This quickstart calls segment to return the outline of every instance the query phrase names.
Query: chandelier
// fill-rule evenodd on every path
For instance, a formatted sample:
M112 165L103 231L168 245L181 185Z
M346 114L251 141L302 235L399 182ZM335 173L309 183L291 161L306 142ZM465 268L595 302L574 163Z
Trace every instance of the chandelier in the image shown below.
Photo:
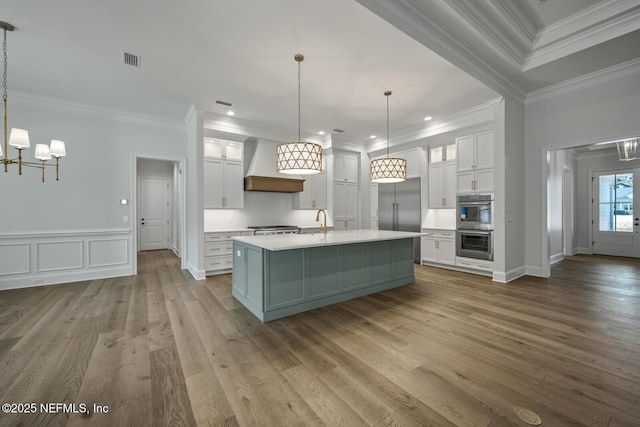
M638 137L634 139L628 139L616 141L619 157L619 161L628 161L638 159L638 153L637 151L640 140Z
M303 54L297 54L293 57L298 64L298 141L277 145L277 169L279 173L290 174L303 175L320 173L322 170L322 148L319 144L308 142L302 142L301 137L300 78L300 64L304 59Z
M65 142L58 140L52 140L50 145L42 144L36 144L34 157L40 162L31 162L23 161L22 151L30 147L28 131L23 129L12 128L8 139L7 114L7 31L14 31L14 26L8 23L0 21L0 27L3 31L3 57L4 61L3 78L3 101L4 123L4 142L0 149L0 159L4 167L5 172L8 172L9 165L13 164L17 164L18 168L18 174L22 176L22 170L23 166L39 168L42 170L42 182L45 182L45 166L55 166L56 172L56 180L59 180L59 158L66 156ZM18 150L18 157L11 159L8 156L8 144ZM55 165L44 163L51 159L52 157L56 159Z
M384 94L387 99L387 153L386 157L374 159L370 162L370 176L371 182L380 183L398 183L406 180L406 160L401 158L395 158L390 156L389 151L389 96L393 93L390 91L385 91Z

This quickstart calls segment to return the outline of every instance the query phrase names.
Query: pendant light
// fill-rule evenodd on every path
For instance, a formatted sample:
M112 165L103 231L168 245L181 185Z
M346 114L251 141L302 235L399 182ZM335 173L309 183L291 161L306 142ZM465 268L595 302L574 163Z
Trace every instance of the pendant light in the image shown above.
M320 173L322 170L322 146L318 144L309 142L302 142L301 137L300 78L300 64L304 59L303 54L297 54L293 57L298 64L298 141L277 145L277 168L278 172L286 174L304 175Z
M627 161L634 160L638 158L638 146L640 141L639 137L634 139L628 139L616 141L619 157L619 161Z
M384 94L387 99L387 153L386 157L374 159L370 162L370 174L371 182L378 183L398 183L406 180L406 160L401 158L395 158L390 156L389 151L389 96L393 93L390 91L385 91Z
M27 162L22 160L22 151L31 147L28 133L25 129L12 128L8 139L7 113L7 31L14 31L13 25L0 21L0 27L3 31L3 57L4 61L3 78L3 102L4 124L4 143L0 147L0 161L4 166L5 172L8 172L8 165L13 164L18 164L18 174L22 175L22 166L38 168L42 169L42 182L45 182L45 166L55 166L56 170L56 180L59 180L59 158L66 156L65 142L57 140L52 140L50 145L42 144L36 144L35 151L35 157L40 162ZM8 147L9 145L18 150L18 157L14 159L8 159ZM55 165L44 163L51 159L53 156L56 160Z

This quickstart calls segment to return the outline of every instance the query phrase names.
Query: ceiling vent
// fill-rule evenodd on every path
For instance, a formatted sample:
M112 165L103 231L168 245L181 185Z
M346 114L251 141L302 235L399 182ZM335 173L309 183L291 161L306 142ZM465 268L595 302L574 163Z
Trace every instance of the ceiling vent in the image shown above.
M342 133L346 132L344 130L340 129L336 129L338 128L332 130L335 132Z
M233 104L225 101L220 100L216 100L215 103L221 105L228 106L226 107L231 107L232 105Z
M125 52L123 52L123 60L124 64L135 67L140 68L141 60L140 56L131 53Z

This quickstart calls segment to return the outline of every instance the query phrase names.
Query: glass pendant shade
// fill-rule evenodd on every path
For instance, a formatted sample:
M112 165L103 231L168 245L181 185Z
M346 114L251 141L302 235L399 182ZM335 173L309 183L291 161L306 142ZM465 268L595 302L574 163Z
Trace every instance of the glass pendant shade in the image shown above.
M383 183L398 183L406 180L406 160L401 158L384 157L372 160L370 163L370 177L372 182Z
M277 150L277 169L280 173L302 175L320 173L322 170L322 147L318 144L306 142L292 142L278 145Z
M29 135L27 130L15 128L12 128L10 134L9 140L9 144L17 149L25 149L30 147Z
M620 161L628 161L633 160L639 158L637 152L640 139L637 138L633 139L629 139L617 141L617 147Z
M49 146L45 144L36 144L35 151L35 158L42 161L49 160L51 159L51 155L50 153Z
M51 143L49 149L51 156L56 157L62 157L66 156L66 150L64 141L56 140L51 140Z

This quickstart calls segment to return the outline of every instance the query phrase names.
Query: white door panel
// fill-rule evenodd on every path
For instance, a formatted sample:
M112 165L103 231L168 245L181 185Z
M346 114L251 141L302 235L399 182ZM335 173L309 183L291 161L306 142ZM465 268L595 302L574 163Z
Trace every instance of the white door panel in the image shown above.
M168 180L164 179L148 178L140 178L139 195L139 215L140 237L140 250L149 250L164 249L168 248L169 223L168 218Z

